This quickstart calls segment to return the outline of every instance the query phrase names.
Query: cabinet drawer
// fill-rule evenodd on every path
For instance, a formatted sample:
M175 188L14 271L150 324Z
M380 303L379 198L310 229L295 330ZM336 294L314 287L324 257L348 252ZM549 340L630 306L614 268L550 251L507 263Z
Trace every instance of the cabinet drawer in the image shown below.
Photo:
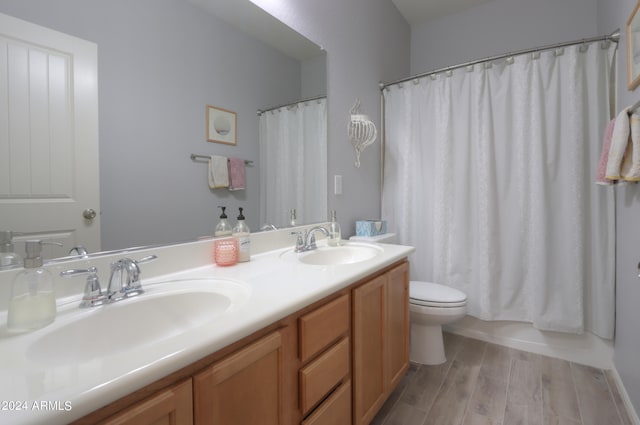
M350 324L350 309L349 294L346 294L310 313L303 316L299 319L299 337L300 358L303 363L317 353L321 351L330 344L341 336L348 332Z
M302 425L324 425L347 424L351 424L351 385L349 381L342 385L325 401L307 419L302 422Z
M300 407L303 414L304 415L330 392L332 388L336 387L344 377L349 374L350 360L349 352L350 348L348 338L344 338L311 363L300 370L299 374L300 378Z

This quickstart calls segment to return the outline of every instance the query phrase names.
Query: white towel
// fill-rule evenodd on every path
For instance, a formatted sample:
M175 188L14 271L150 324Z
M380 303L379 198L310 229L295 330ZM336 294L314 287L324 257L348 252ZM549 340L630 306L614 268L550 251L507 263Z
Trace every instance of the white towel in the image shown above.
M631 135L623 163L622 168L622 176L624 180L631 181L640 181L640 115L633 113L630 118L630 131Z
M621 169L623 160L629 141L630 128L627 108L626 108L620 112L616 118L610 149L607 162L605 177L611 180L617 180L621 179Z
M211 189L224 188L229 187L229 179L227 161L227 157L212 155L209 161L209 174L208 172L209 185Z

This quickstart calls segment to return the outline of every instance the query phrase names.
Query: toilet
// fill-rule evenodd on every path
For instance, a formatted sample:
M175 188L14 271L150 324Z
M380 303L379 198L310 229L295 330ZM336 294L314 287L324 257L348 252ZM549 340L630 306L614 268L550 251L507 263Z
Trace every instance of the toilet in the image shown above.
M454 288L432 282L410 281L409 298L411 335L410 360L416 363L428 365L436 365L446 362L442 331L442 325L452 323L463 318L466 313L466 294Z
M411 335L410 352L410 360L415 363L430 365L440 364L446 362L442 331L442 325L452 323L463 318L466 314L466 304L467 298L465 293L454 288L437 283L417 281L410 281L409 298ZM388 233L373 237L351 237L350 240L363 242L395 243L395 234Z

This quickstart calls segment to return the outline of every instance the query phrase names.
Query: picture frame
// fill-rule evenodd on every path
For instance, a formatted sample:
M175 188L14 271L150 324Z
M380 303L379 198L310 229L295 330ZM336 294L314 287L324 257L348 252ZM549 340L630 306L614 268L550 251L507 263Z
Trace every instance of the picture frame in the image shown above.
M634 90L640 83L640 15L638 12L640 8L640 0L639 0L632 12L627 23L626 29L627 41L627 82L628 90Z
M210 105L207 105L206 110L206 117L207 141L210 142L221 143L231 145L236 145L237 141L237 113L226 109Z

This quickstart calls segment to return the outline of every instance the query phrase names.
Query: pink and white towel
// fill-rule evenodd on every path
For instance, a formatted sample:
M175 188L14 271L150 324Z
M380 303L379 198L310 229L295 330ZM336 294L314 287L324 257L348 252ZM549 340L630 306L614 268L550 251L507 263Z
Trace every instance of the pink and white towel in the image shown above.
M229 185L229 190L232 191L243 190L246 188L245 165L245 160L238 158L229 158L228 163Z
M604 133L603 144L601 154L596 173L596 184L605 185L611 185L615 183L615 180L607 179L606 176L606 170L611 144L616 119L612 119L608 123Z

